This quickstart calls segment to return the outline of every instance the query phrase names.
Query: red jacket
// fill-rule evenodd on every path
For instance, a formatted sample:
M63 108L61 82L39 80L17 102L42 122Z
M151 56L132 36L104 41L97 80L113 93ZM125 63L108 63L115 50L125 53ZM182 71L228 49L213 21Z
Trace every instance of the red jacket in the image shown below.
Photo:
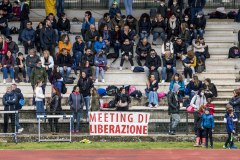
M204 105L210 109L209 111L211 115L214 115L214 111L215 105L211 103L210 104L206 103L208 104Z
M4 43L2 48L0 48L0 53L5 55L7 53L8 49L8 44L6 42Z

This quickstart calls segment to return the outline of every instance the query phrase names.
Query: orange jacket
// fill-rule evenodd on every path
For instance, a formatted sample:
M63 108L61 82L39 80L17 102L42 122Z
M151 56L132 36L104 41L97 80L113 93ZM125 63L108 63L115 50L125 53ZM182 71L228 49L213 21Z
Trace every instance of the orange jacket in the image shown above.
M65 44L61 41L59 41L58 48L59 48L59 52L61 52L63 48L67 49L68 53L70 53L72 48L72 45L70 41L68 44Z

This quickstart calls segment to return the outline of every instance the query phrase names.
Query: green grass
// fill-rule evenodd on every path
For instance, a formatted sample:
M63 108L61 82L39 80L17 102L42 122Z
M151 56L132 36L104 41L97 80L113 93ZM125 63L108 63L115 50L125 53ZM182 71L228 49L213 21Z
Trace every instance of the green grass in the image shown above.
M63 142L59 143L48 142L46 143L20 143L16 144L12 143L0 143L0 149L3 150L7 149L12 150L12 149L21 150L53 150L60 149L62 150L67 149L71 150L78 149L202 149L200 148L195 148L193 147L193 143L189 142L125 142L93 142L90 144L83 144L78 142L70 143ZM222 147L224 143L222 142L218 142L214 143L214 148L217 149L222 149ZM240 146L240 142L236 143L235 144L235 145Z

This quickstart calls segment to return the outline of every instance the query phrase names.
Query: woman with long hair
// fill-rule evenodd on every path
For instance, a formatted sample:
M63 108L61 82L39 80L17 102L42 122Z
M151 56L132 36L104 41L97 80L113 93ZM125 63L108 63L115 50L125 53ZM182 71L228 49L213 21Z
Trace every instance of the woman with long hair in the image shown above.
M39 22L37 28L36 26L35 37L35 45L38 53L39 52L43 49L42 48L40 38L40 32L43 27L43 22Z
M139 28L139 35L141 40L146 37L147 38L149 37L151 29L151 22L149 14L145 13L143 13L140 18L138 23L139 25L138 24Z
M78 133L80 129L80 121L82 116L84 103L83 95L80 93L80 89L77 85L73 87L73 90L69 97L68 102L70 106L70 107L73 117L71 120L72 121L71 132L73 132L74 134L74 132ZM77 123L75 127L74 126L74 122L75 118Z
M162 83L164 83L167 79L167 74L173 73L174 76L177 72L176 67L176 58L173 53L169 52L166 52L162 59L163 63L162 76Z
M203 82L199 80L198 76L194 75L192 79L187 86L187 88L189 92L190 99L195 95L199 93L199 90L203 87L202 83Z
M146 91L145 89L148 99L148 107L158 107L158 96L157 92L158 88L158 83L154 75L150 75L150 78L148 82L147 81L147 86Z
M192 51L189 51L187 54L186 58L184 58L183 62L184 70L185 82L188 82L190 77L190 79L191 79L195 73L195 71L196 63L197 59L195 55Z
M44 67L48 75L48 79L50 79L52 71L53 71L54 63L53 57L51 56L49 51L48 50L44 50L43 52L43 56L41 57L42 67Z
M2 60L4 54L5 56L8 50L8 45L6 41L5 42L5 38L4 35L0 35L0 63Z
M48 114L53 115L60 115L62 110L61 103L61 94L58 88L53 86L52 89L52 95L49 103L50 113ZM55 133L59 132L58 119L58 118L51 119L50 117L49 121L51 132L57 132ZM54 120L54 124L53 122Z
M170 85L169 89L171 92L175 83L179 85L180 86L178 94L179 98L182 99L184 97L185 85L181 74L177 73L176 72L173 76L171 82L170 80Z
M14 66L15 62L14 61L14 57L12 55L11 51L8 51L6 55L4 57L3 55L2 64L3 77L3 81L4 85L6 82L7 77L8 79L8 71L10 74L10 78L12 79L12 83L15 83L14 76Z
M72 48L72 42L71 44L70 39L68 35L67 34L63 34L60 38L59 44L58 45L59 51L63 51L62 50L64 47L70 55L70 53Z

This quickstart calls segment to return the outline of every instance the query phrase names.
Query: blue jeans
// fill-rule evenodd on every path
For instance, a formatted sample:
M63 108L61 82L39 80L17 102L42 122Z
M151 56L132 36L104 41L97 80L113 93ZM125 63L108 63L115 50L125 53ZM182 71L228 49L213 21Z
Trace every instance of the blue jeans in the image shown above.
M126 16L131 15L132 15L132 8L133 0L124 0L124 3L126 12Z
M96 79L98 79L99 73L101 74L101 78L104 79L104 69L96 66Z
M119 56L119 51L121 47L121 44L119 43L114 43L113 45L114 51L117 56L118 58Z
M63 78L64 79L68 78L71 72L71 67L67 67L66 71L64 71L64 67L60 67L59 69L61 74Z
M90 96L86 96L85 98L84 96L84 101L86 108L86 118L88 121L89 117L88 112L89 112L90 104Z
M29 79L30 79L32 70L34 68L28 67L27 68L27 74Z
M56 0L56 7L57 11L57 15L60 19L60 14L64 12L64 0Z
M203 10L201 9L203 8L195 8L191 7L191 20L193 20L197 13Z
M13 79L14 79L14 68L13 67L7 68L8 67L4 67L2 68L3 74L3 79L7 79L8 77L8 72L10 72L10 78Z
M195 29L194 32L194 39L197 39L197 35L199 34L199 37L203 37L204 31L205 30L199 29Z
M45 115L44 104L44 102L42 101L36 101L36 115Z
M16 114L16 123L15 121L16 125L17 130L22 128L19 123L19 114L20 113ZM20 110L19 109L19 111L20 111Z
M152 103L156 105L158 104L158 95L156 91L150 91L148 95L148 101L150 105Z
M149 37L149 33L145 32L141 32L143 33L140 33L140 38L141 40L145 38L148 38Z
M80 66L80 64L82 57L82 52L81 51L77 51L79 52L75 52L73 55L74 61L75 62L74 66L76 67Z
M165 41L165 33L163 32L154 32L153 35L153 41L156 41L159 36L161 37L162 41Z
M73 110L72 114L73 118L71 120L71 130L79 130L80 128L80 121L82 116L82 112L74 112ZM77 123L75 127L74 126L74 122L76 118L76 123Z
M176 67L172 67L171 69L166 69L168 68L164 67L162 69L162 80L166 80L166 77L167 71L169 71L167 72L172 71L173 73L174 76L176 72L177 73Z

